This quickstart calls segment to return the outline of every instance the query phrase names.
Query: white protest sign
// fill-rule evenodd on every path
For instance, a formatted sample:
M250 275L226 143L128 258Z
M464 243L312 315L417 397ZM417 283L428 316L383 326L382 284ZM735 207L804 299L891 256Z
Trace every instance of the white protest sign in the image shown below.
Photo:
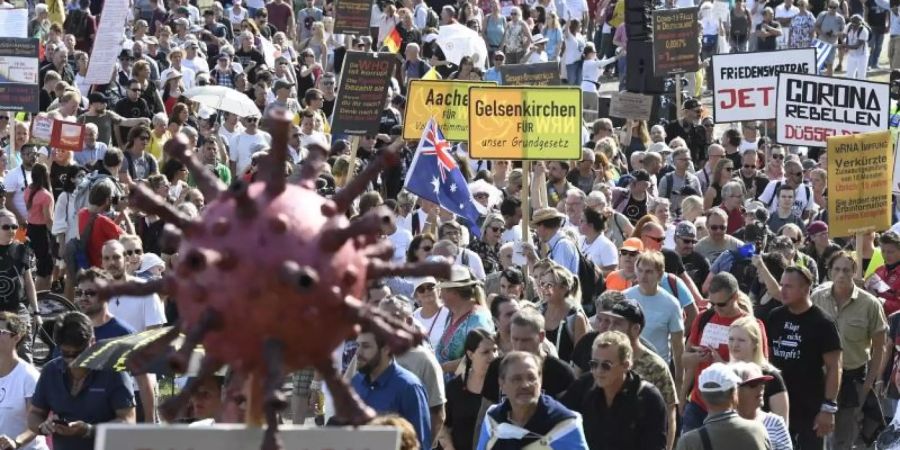
M31 137L34 142L45 145L49 144L52 134L54 119L45 115L37 115L32 119L31 128Z
M18 8L16 9L0 9L0 37L27 38L28 16L28 10L24 8Z
M776 141L782 144L825 147L828 136L836 136L888 130L890 96L888 84L851 79L809 75L781 73L778 77L776 112L777 126Z
M775 96L779 72L813 74L816 67L816 50L812 48L779 51L732 54L717 54L712 56L713 88L714 95L713 104L713 116L716 123L723 123L753 120L767 120L776 118Z
M98 426L94 450L243 450L260 448L264 430L259 428L249 428L238 424L191 427L184 425L134 425L104 424ZM330 449L353 450L398 450L400 443L400 432L397 428L368 426L356 428L331 427L323 428L292 426L279 426L285 449L298 450L323 450Z
M892 134L895 143L894 150L894 163L892 183L892 190L894 194L900 194L900 136L895 130Z
M619 118L641 120L647 120L650 118L654 96L637 93L627 92L620 92L611 94L609 112L609 116Z
M129 0L106 0L103 9L90 58L85 82L92 84L105 84L109 83L113 74L125 39L124 31L129 11Z

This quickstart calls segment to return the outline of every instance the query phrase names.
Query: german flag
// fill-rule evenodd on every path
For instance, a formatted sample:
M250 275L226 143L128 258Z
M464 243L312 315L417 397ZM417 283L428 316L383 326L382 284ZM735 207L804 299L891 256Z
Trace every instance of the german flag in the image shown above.
M396 25L389 34L385 37L383 44L389 52L394 53L399 53L400 47L401 47L402 39L398 31Z

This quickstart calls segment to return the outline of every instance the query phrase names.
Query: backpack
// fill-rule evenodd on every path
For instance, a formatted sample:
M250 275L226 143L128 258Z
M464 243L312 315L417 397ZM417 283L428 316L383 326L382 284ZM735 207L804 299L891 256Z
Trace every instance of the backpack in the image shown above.
M81 10L76 10L69 13L68 16L64 22L63 27L65 33L80 37L87 37L89 33L87 16L85 12Z
M751 263L751 259L743 257L738 251L730 250L728 251L733 259L731 268L729 271L737 279L739 287L741 291L747 293L751 292L751 287L753 283L757 278L755 267Z
M439 15L435 12L433 8L428 7L426 11L426 28L438 28L440 20Z
M65 245L65 252L64 257L67 264L75 272L91 267L88 256L88 250L90 243L90 239L98 214L94 213L89 216L88 222L78 237L69 240Z
M573 244L578 254L579 261L577 278L581 289L581 307L589 317L595 314L594 299L606 290L606 286L605 281L599 268L580 250L576 244ZM557 241L550 251L551 256L555 248L564 238Z
M74 205L76 212L89 206L89 195L92 188L99 183L111 183L113 188L113 197L119 196L120 198L123 194L123 191L116 180L111 175L99 173L95 171L83 179L76 187L74 193Z

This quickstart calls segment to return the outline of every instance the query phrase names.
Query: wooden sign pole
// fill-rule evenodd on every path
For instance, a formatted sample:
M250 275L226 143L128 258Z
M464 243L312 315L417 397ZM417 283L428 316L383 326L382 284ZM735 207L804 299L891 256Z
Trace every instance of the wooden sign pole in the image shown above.
M345 185L349 183L355 175L355 168L357 160L357 156L360 139L360 136L356 135L352 135L350 141L350 160L349 164L348 173L346 179Z

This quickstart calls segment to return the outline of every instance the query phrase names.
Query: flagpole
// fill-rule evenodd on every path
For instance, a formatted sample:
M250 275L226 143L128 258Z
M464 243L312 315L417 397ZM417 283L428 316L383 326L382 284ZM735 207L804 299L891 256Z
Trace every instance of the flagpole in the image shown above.
M523 163L523 167L522 188L520 193L522 210L522 243L530 243L530 217L532 209L530 202L530 191L531 161L526 159ZM527 281L528 277L528 265L526 264L523 268L523 273Z

